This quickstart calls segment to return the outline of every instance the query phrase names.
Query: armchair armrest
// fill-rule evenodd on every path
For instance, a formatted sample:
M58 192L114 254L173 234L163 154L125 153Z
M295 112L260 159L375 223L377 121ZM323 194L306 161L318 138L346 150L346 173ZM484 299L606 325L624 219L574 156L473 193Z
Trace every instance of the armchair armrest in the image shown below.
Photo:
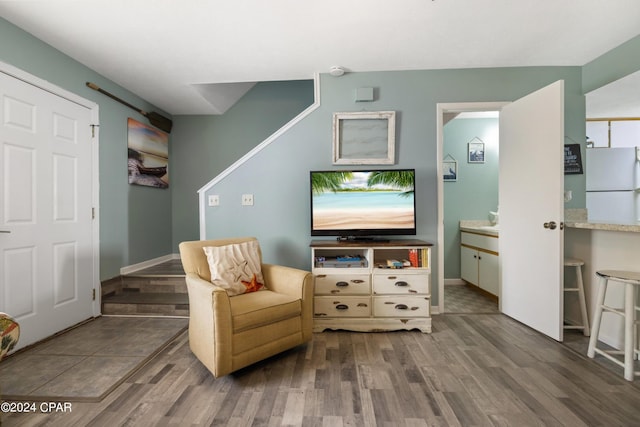
M266 287L273 292L281 293L299 297L302 302L302 323L303 337L304 341L310 340L312 335L313 321L313 307L314 277L311 272L284 266L271 264L262 264L262 272L265 282Z
M201 278L195 273L186 273L186 281L188 290L190 315L189 328L189 341L191 349L214 375L225 370L229 371L231 367L231 359L230 352L232 337L232 329L228 326L232 324L231 310L228 296L225 290L217 288L207 281ZM222 357L225 353L224 349L227 349L228 357ZM215 352L219 353L217 358Z
M274 292L286 294L304 299L313 297L313 287L312 274L307 271L279 265L269 264L262 264L262 272L265 282L266 287Z

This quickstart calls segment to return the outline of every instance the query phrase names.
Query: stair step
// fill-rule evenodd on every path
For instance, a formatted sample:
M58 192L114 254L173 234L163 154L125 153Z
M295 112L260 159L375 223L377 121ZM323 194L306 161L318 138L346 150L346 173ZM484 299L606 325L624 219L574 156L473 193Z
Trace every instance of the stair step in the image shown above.
M124 292L119 294L111 295L103 297L102 304L102 310L103 314L151 315L184 316L188 316L189 312L188 295L181 293L152 293Z
M102 313L114 315L145 315L188 316L189 310L187 290L184 271L180 260L171 260L166 262L112 279L102 284Z

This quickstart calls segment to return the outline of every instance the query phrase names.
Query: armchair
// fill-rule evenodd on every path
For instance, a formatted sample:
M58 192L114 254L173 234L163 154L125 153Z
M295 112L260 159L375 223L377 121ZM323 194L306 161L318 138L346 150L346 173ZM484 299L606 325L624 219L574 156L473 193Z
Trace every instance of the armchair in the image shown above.
M309 272L288 267L269 264L261 264L266 290L229 296L225 290L212 284L208 261L203 248L210 246L222 246L256 240L251 237L183 242L179 246L182 263L185 271L189 300L189 341L191 350L215 377L220 377L281 352L309 341L312 335L313 285L313 275Z

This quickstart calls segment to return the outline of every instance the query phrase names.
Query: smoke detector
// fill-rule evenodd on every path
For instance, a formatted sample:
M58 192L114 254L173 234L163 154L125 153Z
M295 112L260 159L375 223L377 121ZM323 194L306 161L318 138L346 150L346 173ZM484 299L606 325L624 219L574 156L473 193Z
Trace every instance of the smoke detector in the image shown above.
M329 74L336 77L342 76L345 72L345 70L343 67L339 66L332 66L329 71Z

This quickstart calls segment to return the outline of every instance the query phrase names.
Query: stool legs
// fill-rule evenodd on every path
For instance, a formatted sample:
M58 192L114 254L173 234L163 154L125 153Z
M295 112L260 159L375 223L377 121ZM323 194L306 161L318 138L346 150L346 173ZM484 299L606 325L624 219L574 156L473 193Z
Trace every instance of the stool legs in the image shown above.
M584 336L590 336L590 332L588 316L587 312L586 301L582 276L582 270L581 266L576 266L576 278L577 282L579 303L584 327L583 332Z
M599 280L599 285L596 303L596 309L595 316L593 320L592 331L590 338L587 355L591 358L594 358L597 341L601 323L604 303L607 285L607 279L600 277Z
M631 381L634 379L634 363L635 335L634 331L635 321L635 303L636 297L635 286L627 283L625 286L625 336L624 359L624 376L626 380Z
M582 275L582 261L578 265L577 260L571 260L569 264L565 261L565 267L575 267L575 274L576 284L574 288L564 288L565 296L567 292L577 292L578 303L581 315L582 323L581 325L565 325L563 329L582 329L585 336L590 336L590 330L584 289L584 285Z
M600 279L600 284L597 296L597 305L587 352L588 357L593 358L596 353L605 357L620 366L624 369L624 378L632 382L636 375L640 375L640 371L634 371L634 362L640 353L638 346L638 324L636 311L640 309L637 305L637 297L640 280L638 273L618 271L601 271L596 272ZM597 347L597 343L602 320L602 315L605 310L624 317L624 347L622 351L616 350L607 350ZM605 298L609 279L624 285L624 306L620 308L605 305ZM621 361L612 355L622 355L625 359Z

